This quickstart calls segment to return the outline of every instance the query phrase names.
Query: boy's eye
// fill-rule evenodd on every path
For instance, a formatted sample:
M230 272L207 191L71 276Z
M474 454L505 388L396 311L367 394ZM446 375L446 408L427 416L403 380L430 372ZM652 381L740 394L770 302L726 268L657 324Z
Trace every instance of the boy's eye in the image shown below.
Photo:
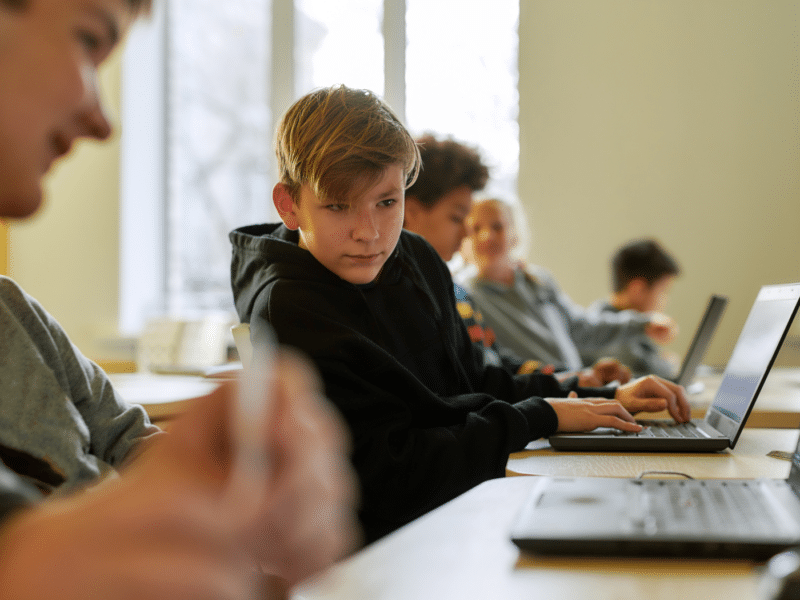
M331 211L334 212L340 212L344 210L346 210L347 206L343 204L339 204L333 203L334 204L329 204L325 206L326 209Z
M391 206L397 202L395 199L386 199L379 202L379 206L382 206L387 207Z
M104 22L95 22L94 18L90 18L84 23L77 24L75 28L75 38L85 52L97 63L105 59L115 45L117 35L114 28Z
M79 30L76 35L80 43L88 53L93 54L99 51L102 45L102 42L99 35L87 30Z

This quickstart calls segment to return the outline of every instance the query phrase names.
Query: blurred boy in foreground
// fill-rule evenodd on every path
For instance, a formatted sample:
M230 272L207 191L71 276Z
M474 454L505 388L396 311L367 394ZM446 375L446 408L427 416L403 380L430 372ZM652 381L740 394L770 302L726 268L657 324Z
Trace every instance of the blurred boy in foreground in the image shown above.
M271 409L263 422L254 426L263 441L259 452L270 467L248 513L243 514L227 494L236 439L232 439L230 421L236 402L236 387L228 383L194 404L166 435L150 424L141 407L126 405L115 393L104 373L76 349L53 318L11 280L0 277L0 495L0 596L17 600L85 600L205 598L242 599L255 597L262 569L292 583L327 565L352 548L356 539L353 477L347 463L345 435L321 396L314 372L295 355L279 354L273 384L259 392ZM0 216L20 218L34 214L42 200L41 180L52 164L80 138L106 139L112 131L98 96L96 72L140 13L149 10L149 0L0 0Z

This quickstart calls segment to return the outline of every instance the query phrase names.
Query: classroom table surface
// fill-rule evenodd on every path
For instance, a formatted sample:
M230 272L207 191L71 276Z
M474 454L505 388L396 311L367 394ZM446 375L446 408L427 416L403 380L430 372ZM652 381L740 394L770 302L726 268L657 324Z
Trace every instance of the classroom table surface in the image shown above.
M636 477L647 471L676 472L700 478L785 478L788 474L790 464L788 460L769 456L769 452L794 452L800 431L785 429L744 428L734 449L711 453L597 452L556 451L551 448L546 440L532 442L526 450L511 454L507 464L507 475L590 476L619 477Z
M183 412L192 401L209 393L219 384L219 380L195 375L160 374L144 372L120 373L109 374L109 378L115 389L122 399L129 403L142 405L152 420L157 421L169 419Z
M532 477L508 477L486 482L361 551L293 591L295 600L334 599L411 599L543 598L634 599L755 598L762 566L747 561L656 559L545 558L521 553L507 536L512 522L538 478ZM634 477L645 471L676 471L697 477L742 478L758 477L785 478L791 463L767 455L772 450L792 452L796 445L800 420L800 369L774 368L734 451L696 454L555 452L544 440L508 458L508 475L548 475ZM111 375L112 382L124 399L144 405L151 417L164 418L179 413L195 398L207 394L218 382L204 377L137 373ZM702 415L712 400L722 374L701 375L705 391L691 398L695 416Z
M764 564L741 560L554 557L535 556L521 551L510 541L509 532L514 518L539 478L535 477L507 477L482 484L370 546L294 590L294 600L419 599L456 598L460 600L499 598L506 600L537 598L666 600L722 598L732 600L756 598ZM557 453L548 449L529 450L511 455L508 464L509 474L636 477L643 471L674 470L688 473L697 478L786 478L792 465L788 460L767 455L772 450L793 452L800 432L783 429L745 429L734 451L699 455L646 453L630 455L619 454Z
M756 598L763 565L739 560L580 558L549 558L522 553L510 540L509 532L516 515L538 481L537 477L508 477L485 482L361 551L293 590L293 600L352 600L497 599L510 600L535 598L605 600L698 600L702 599L749 600Z

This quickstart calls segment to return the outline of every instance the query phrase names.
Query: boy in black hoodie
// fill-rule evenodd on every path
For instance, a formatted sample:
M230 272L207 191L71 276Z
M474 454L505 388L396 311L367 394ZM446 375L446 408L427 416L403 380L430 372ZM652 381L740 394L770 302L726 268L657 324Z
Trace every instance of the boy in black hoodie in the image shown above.
M257 341L268 322L283 344L295 346L311 356L322 373L327 396L338 406L350 427L354 443L353 461L362 487L361 519L368 542L377 539L487 479L503 476L509 453L523 449L529 441L560 431L589 430L600 426L639 431L629 411L668 409L676 420L688 421L689 408L682 388L652 376L614 389L567 389L549 375L513 376L501 368L484 366L480 350L472 344L456 309L450 272L435 250L421 237L403 230L405 189L414 181L420 164L416 143L389 108L371 92L339 86L308 93L290 108L279 125L276 144L281 180L273 190L273 200L284 224L247 226L233 232L232 286L238 314Z

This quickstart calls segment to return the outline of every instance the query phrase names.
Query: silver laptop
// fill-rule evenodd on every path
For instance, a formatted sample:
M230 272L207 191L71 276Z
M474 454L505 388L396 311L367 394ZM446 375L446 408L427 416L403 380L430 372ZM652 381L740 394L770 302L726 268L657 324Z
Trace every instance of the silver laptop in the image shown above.
M734 447L797 311L800 300L800 283L764 286L760 290L738 339L713 402L703 419L695 419L683 425L669 420L638 420L645 428L639 433L626 433L615 429L599 428L590 432L553 434L549 439L550 445L556 450L690 452L718 451Z
M800 545L800 441L793 455L790 473L786 480L769 479L727 480L576 478L541 477L511 528L511 538L520 548L537 554L554 555L595 555L717 557L764 559L791 546Z
M678 374L672 381L687 388L694 378L697 368L701 362L725 310L728 303L728 297L712 294L685 356Z

